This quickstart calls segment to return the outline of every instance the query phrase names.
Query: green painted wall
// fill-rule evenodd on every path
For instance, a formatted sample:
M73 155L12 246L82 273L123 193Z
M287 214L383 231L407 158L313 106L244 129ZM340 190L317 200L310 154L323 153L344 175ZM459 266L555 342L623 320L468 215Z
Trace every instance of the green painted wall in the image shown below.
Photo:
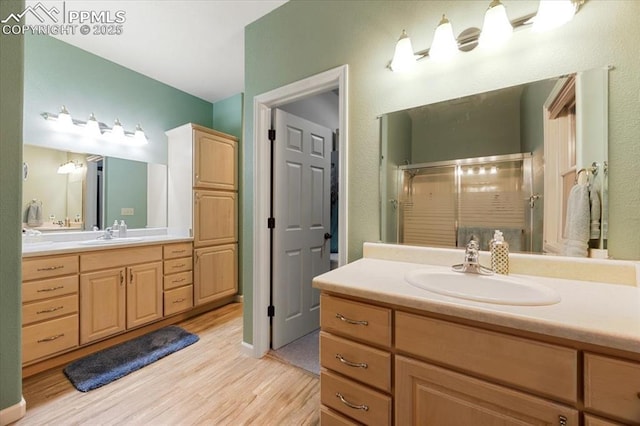
M21 401L22 396L21 371L21 259L21 203L22 181L21 176L22 166L22 114L23 92L23 60L24 48L23 37L1 34L0 39L0 115L0 191L0 234L2 238L0 244L0 410L13 406ZM11 13L20 13L24 7L24 1L4 1L0 1L0 15L3 19Z
M78 150L89 153L161 164L167 164L167 140L164 131L189 122L197 123L207 127L212 127L212 104L208 102L51 37L27 35L25 46L25 93L24 116L24 141L29 144L40 145L61 149ZM87 138L55 130L54 123L45 120L39 115L44 112L57 113L63 103L73 116L84 121L93 112L98 120L110 126L117 117L127 130L134 130L137 123L142 125L150 143L142 147L130 147Z
M292 0L245 28L245 134L250 141L253 136L253 99L257 95L344 64L349 64L348 120L349 124L349 212L348 259L353 260L361 257L363 241L378 241L380 225L378 191L367 190L379 181L379 129L376 117L384 113L543 79L579 70L585 70L610 64L616 66L610 76L609 144L610 176L610 255L623 259L640 259L640 214L640 192L637 185L640 150L640 104L637 99L640 88L640 57L637 53L637 44L640 34L637 18L640 14L640 1L587 1L570 24L546 33L534 33L528 30L515 32L509 43L500 50L490 52L479 49L459 55L452 62L439 64L426 60L420 62L412 74L392 73L386 68L402 29L406 29L416 50L426 49L431 43L434 29L444 11L458 34L468 27L481 27L487 2L483 0L449 1L306 1ZM245 277L252 277L253 225L252 210L244 209L242 218L243 236L242 270ZM244 340L250 344L253 340L251 301L253 288L245 284ZM509 16L516 18L536 11L538 1L519 1L507 4ZM249 206L254 197L252 167L244 167L242 201ZM245 145L243 161L247 166L253 163L254 155L250 142Z
M139 228L145 228L147 224L147 163L110 157L104 157L104 182L105 218L104 227L112 226L115 220L124 220L127 225L128 229ZM134 214L125 216L121 214L121 208L134 208Z
M235 136L239 139L238 146L239 197L238 204L238 212L242 212L245 207L242 197L242 187L243 165L242 161L244 148L243 139L244 111L244 94L240 93L228 98L218 101L213 104L213 129ZM243 293L243 272L241 268L238 272L238 282L239 280L238 292L241 296ZM238 236L240 243L243 239L243 228L240 226L238 230ZM239 256L241 256L243 247L241 242L239 245Z

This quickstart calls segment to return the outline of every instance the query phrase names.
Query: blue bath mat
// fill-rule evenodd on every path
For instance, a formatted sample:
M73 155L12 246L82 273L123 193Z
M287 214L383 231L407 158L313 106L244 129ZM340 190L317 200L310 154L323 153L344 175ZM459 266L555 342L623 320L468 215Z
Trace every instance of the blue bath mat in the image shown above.
M169 326L106 349L73 362L64 368L64 373L71 382L79 391L86 392L100 387L154 362L166 356L198 341L199 337L176 326Z

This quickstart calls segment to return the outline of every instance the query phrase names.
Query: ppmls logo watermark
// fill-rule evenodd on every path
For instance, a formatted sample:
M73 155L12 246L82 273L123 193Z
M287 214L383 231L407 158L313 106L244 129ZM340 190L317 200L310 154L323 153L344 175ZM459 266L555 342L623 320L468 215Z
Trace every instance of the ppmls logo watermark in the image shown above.
M76 34L89 35L119 35L123 33L127 13L123 10L80 10L68 9L65 0L47 8L42 2L28 6L20 13L12 13L0 21L2 25L2 34L9 35L14 35L30 33L37 35L72 35ZM26 24L27 19L39 22L36 24ZM50 4L55 2L46 2Z

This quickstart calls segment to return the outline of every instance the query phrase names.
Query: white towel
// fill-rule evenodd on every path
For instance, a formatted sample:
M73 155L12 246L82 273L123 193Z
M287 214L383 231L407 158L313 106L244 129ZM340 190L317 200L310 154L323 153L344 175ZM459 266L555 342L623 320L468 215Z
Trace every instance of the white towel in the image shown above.
M588 242L590 235L590 207L589 188L587 185L577 184L572 188L568 197L564 235L565 240L563 250L563 255L578 257L587 257L588 253Z
M27 219L27 226L40 226L43 224L42 217L42 211L41 206L38 202L33 202L28 206Z
M594 179L596 181L590 185L590 239L599 239L600 237L601 206L600 193L600 186L599 181Z

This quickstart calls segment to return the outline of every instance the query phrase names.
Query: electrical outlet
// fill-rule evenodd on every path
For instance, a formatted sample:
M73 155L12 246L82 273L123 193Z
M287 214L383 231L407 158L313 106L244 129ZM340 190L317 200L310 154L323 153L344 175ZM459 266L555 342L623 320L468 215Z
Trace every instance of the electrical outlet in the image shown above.
M134 208L121 208L121 215L124 216L130 216L134 215Z

